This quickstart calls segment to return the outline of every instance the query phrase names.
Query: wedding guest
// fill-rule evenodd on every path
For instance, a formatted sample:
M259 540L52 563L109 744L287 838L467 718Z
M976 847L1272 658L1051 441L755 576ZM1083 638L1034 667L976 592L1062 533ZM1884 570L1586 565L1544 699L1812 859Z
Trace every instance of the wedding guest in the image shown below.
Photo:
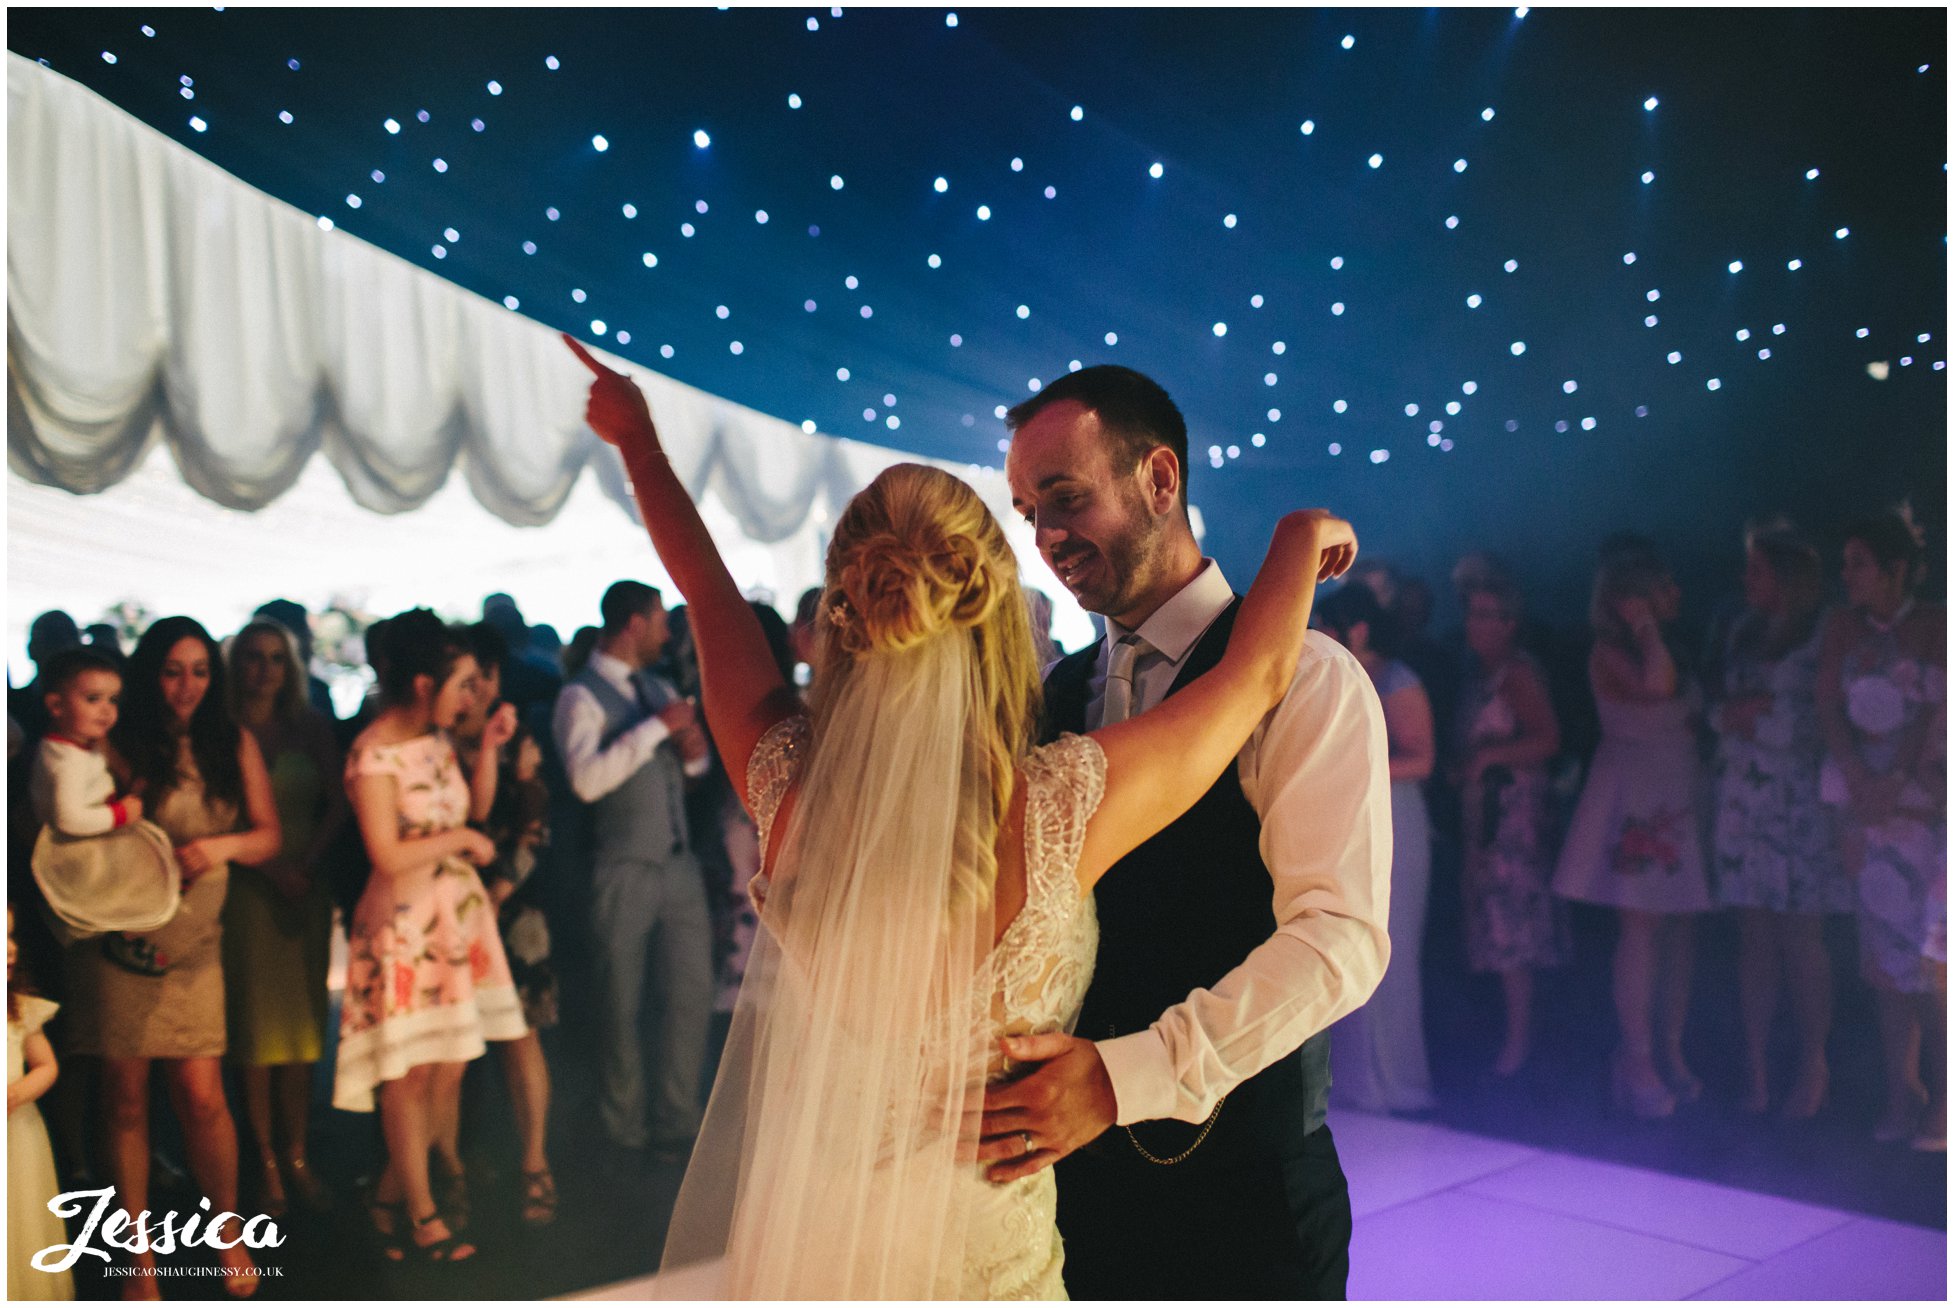
M1400 639L1406 641L1425 636L1432 616L1432 595L1430 586L1421 577L1407 576L1401 580L1393 613L1399 630Z
M71 950L68 1052L100 1056L107 1167L120 1204L132 1217L149 1207L151 1066L160 1067L184 1135L191 1173L216 1212L237 1211L237 1134L222 1084L222 1061L227 1049L222 923L232 864L259 865L277 856L283 837L271 780L255 736L239 727L229 709L225 670L218 646L201 625L189 617L168 617L148 628L128 660L119 714L109 742L144 802L144 818L160 826L175 845L184 885L176 917L144 937L163 974L149 977L116 965L86 946ZM227 1292L241 1298L257 1291L257 1270L242 1243L220 1252ZM138 1274L123 1281L124 1297L156 1297L153 1252L132 1255Z
M758 928L758 912L747 887L762 864L757 828L733 787L715 745L713 756L715 767L706 784L715 776L723 784L718 819L726 849L729 879L724 895L726 906L724 920L715 922L715 956L718 984L715 998L712 1049L722 1048ZM768 605L753 601L752 607L783 681L791 685L795 661L788 624Z
M1397 657L1417 675L1430 700L1440 755L1445 752L1447 732L1455 715L1460 661L1428 633L1432 615L1432 591L1423 579L1410 575L1399 580L1395 605L1389 612L1396 631ZM1428 793L1435 786L1427 784Z
M116 721L123 680L117 666L105 656L84 646L66 650L52 657L37 682L46 687L45 701L50 728L41 741L30 784L32 811L54 838L67 842L103 836L142 819L142 801L138 795L124 793L113 776L104 747ZM145 937L114 929L99 936L99 947L108 961L151 977L164 971ZM160 867L153 864L145 869L116 865L118 878L147 876L152 893L161 893ZM168 913L170 903L154 899L155 911ZM100 920L90 920L88 930L100 929ZM46 896L36 901L48 908Z
M72 617L60 610L52 610L36 616L30 625L27 646L28 657L36 665L36 677L25 686L9 689L9 712L22 726L28 745L38 741L47 729L44 689L40 684L41 670L50 658L64 650L82 645L80 630Z
M1886 1079L1886 1105L1874 1135L1881 1142L1911 1141L1916 1150L1945 1150L1946 1014L1945 606L1915 602L1927 561L1920 534L1904 513L1888 512L1856 520L1846 531L1842 571L1847 602L1826 624L1819 661L1817 703L1827 747L1820 794L1838 813L1844 859L1856 879L1862 973L1875 990Z
M1780 1109L1784 1120L1803 1120L1817 1114L1830 1083L1826 1052L1833 1007L1831 960L1822 936L1823 914L1851 912L1856 904L1852 882L1839 857L1831 815L1819 801L1819 766L1823 745L1814 697L1820 641L1821 563L1817 550L1786 530L1751 535L1743 575L1744 609L1727 628L1715 663L1719 680L1707 687L1713 706L1709 720L1717 735L1717 806L1714 830L1717 901L1739 910L1739 1006L1744 1029L1747 1090L1741 1106L1746 1113L1761 1114L1770 1107L1768 1039L1781 988L1789 991L1799 1050L1797 1075Z
M1317 625L1350 651L1368 675L1382 704L1387 740L1393 834L1388 931L1393 953L1383 977L1368 1002L1332 1025L1333 1098L1343 1105L1374 1113L1421 1114L1435 1109L1425 1042L1420 964L1431 869L1431 839L1422 784L1433 772L1435 753L1431 705L1416 674L1395 656L1395 629L1369 586L1349 583L1316 605Z
M345 747L370 723L383 706L382 685L387 675L387 628L391 619L381 618L370 623L361 634L361 648L372 675L358 707L350 717L335 724L335 738Z
M622 1150L650 1150L659 1162L682 1162L700 1123L702 1075L712 1007L711 925L685 810L684 778L705 772L707 748L692 706L664 682L641 674L659 659L669 637L668 619L658 590L637 581L621 581L608 588L601 603L603 629L587 666L568 682L556 703L554 735L573 793L594 809L593 929L595 934L602 1031L601 1121L611 1142ZM655 1084L647 1087L640 1022L648 971L657 984L658 1033Z
M1041 667L1050 667L1064 655L1064 651L1058 647L1052 637L1053 605L1049 596L1040 590L1026 589L1025 595L1030 617L1030 626L1035 653Z
M591 807L578 796L565 769L553 725L560 690L554 700L531 705L522 722L541 751L541 774L549 799L547 819L548 843L538 851L544 866L536 875L539 883L532 894L549 918L555 955L564 960L588 960L596 954L588 911L594 854L594 823ZM600 633L597 627L580 627L558 653L560 672L566 683L585 669Z
M823 591L821 587L815 586L804 590L797 602L795 616L790 625L790 638L797 665L806 667L811 675L814 649L814 622ZM805 687L807 682L796 681Z
M274 599L259 606L253 613L253 619L264 619L278 624L290 632L297 644L299 667L304 673L304 697L308 706L329 724L337 720L329 685L321 678L311 673L314 644L310 616L303 606L289 599Z
M563 682L555 658L532 647L529 627L513 598L503 592L486 596L483 603L482 621L491 626L503 637L509 652L503 680L506 700L515 705L520 716L533 704L552 702Z
M459 1262L475 1256L476 1246L460 1241L433 1198L428 1160L438 1124L457 1098L466 1063L484 1054L487 1040L518 1040L527 1030L486 891L475 869L495 860L495 844L466 823L486 819L496 798L499 750L516 727L513 709L499 710L484 730L481 759L471 778L463 774L448 735L477 692L477 666L463 636L424 609L390 619L380 649L382 707L348 752L346 783L373 870L352 918L333 1103L343 1111L372 1112L377 1098L389 1161L372 1194L370 1217L388 1259L402 1260L410 1250L430 1262Z
M1396 571L1387 561L1380 559L1365 559L1353 565L1348 579L1369 589L1382 610L1388 612L1395 606L1398 590L1398 577Z
M1560 749L1559 726L1541 665L1517 643L1523 612L1520 590L1501 575L1469 581L1464 596L1468 660L1454 727L1453 778L1461 788L1462 880L1468 962L1473 971L1499 974L1505 1003L1505 1037L1492 1069L1497 1077L1512 1077L1527 1063L1532 1049L1534 972L1564 964L1568 951L1565 909L1548 888L1553 869L1553 812L1547 764Z
M44 690L44 709L51 728L41 741L31 786L35 814L64 837L87 837L116 829L143 817L140 796L120 794L103 749L118 716L124 678L111 659L82 646L52 656L36 681Z
M1579 633L1557 631L1551 624L1522 607L1514 640L1516 647L1532 657L1543 674L1549 698L1558 724L1563 757L1584 758L1591 754L1600 735L1588 674L1590 634L1584 621ZM1482 551L1461 556L1451 572L1451 582L1463 613L1467 591L1485 582L1518 587L1517 575L1507 560L1496 554ZM1442 644L1449 648L1463 648L1467 643L1462 629ZM1556 791L1563 792L1571 788L1557 782ZM1456 710L1449 721L1458 721Z
M561 678L561 665L560 660L564 642L554 626L543 622L529 626L529 643L531 653L547 659L552 670Z
M587 664L601 633L599 627L585 626L578 629L563 649L561 655L561 664L566 681L575 677Z
M323 863L350 812L339 777L343 763L328 720L309 705L299 641L287 626L269 618L248 623L230 642L228 667L233 713L256 741L267 768L281 829L281 845L273 859L234 871L222 915L230 1060L239 1068L248 1127L257 1150L260 1206L270 1216L286 1212L289 1193L314 1211L328 1207L331 1197L307 1160L308 1116L313 1065L323 1056L328 1009L327 978L333 905L331 881Z
M348 924L371 876L371 866L358 821L340 822L335 839L324 855L325 870L329 871L334 908L341 922ZM331 722L335 742L343 755L372 721L382 705L381 683L385 676L385 648L387 619L376 619L367 624L359 635L359 650L371 674L356 710L345 718Z
M716 984L713 1020L709 1026L707 1063L717 1062L720 1003L723 986L723 966L733 950L740 908L745 901L729 848L724 812L729 803L737 807L732 785L710 735L701 722L699 729L707 741L706 768L697 776L688 778L685 790L686 827L693 837L692 849L703 876L711 931L711 961ZM680 605L668 612L669 638L664 654L652 671L684 698L697 703L702 691L701 669L688 606ZM785 640L786 626L767 605L748 602L756 617L767 613ZM772 631L761 617L763 631Z
M1661 1119L1703 1090L1685 1059L1682 1043L1694 953L1694 915L1711 906L1699 831L1702 778L1694 731L1702 691L1674 654L1666 636L1680 611L1680 591L1670 572L1637 544L1613 547L1598 568L1589 616L1596 637L1588 670L1602 735L1557 863L1553 887L1562 897L1616 909L1620 928L1613 964L1615 1006L1621 1035L1612 1073L1615 1099L1639 1117Z
M65 1226L48 1205L63 1190L57 1177L50 1140L36 1103L58 1079L58 1063L43 1028L60 1006L35 994L20 976L14 932L14 907L7 905L7 1013L9 1038L7 1164L8 1259L6 1296L10 1301L74 1299L72 1271L45 1272L31 1266L36 1252L69 1242Z
M87 627L83 633L83 647L106 657L119 668L126 660L126 654L121 645L119 633L112 623L96 623Z
M497 1043L514 1110L521 1151L521 1220L540 1227L553 1221L559 1201L546 1147L551 1080L539 1032L559 1024L558 986L551 960L551 936L545 914L529 892L540 846L548 843L547 820L550 797L541 775L542 753L530 730L521 726L501 748L498 789L487 818L477 825L495 845L496 857L480 873L497 910L498 927L529 1031L521 1038ZM479 690L455 729L455 750L464 770L473 773L480 762L490 721L501 704L502 676L508 661L508 645L497 628L485 621L467 629L468 642L479 669ZM438 1125L435 1149L448 1177L460 1179L464 1171L459 1148L460 1112L451 1110ZM447 1204L450 1215L466 1205L465 1188L451 1182Z
M1752 615L1741 573L1733 579L1733 585L1711 605L1705 628L1705 637L1696 666L1707 694L1714 696L1717 688L1726 684L1723 663L1734 629ZM1746 518L1741 535L1747 558L1753 542L1761 537L1783 535L1803 539L1788 515L1774 512L1752 515Z
M15 941L28 974L60 985L62 976L63 944L54 934L45 896L31 871L32 855L43 824L32 798L33 776L41 754L13 710L19 707L19 694L11 695L8 722L7 898L23 909ZM62 1142L62 1155L76 1172L84 1170L91 1098L85 1078L64 1077L48 1105L54 1128Z

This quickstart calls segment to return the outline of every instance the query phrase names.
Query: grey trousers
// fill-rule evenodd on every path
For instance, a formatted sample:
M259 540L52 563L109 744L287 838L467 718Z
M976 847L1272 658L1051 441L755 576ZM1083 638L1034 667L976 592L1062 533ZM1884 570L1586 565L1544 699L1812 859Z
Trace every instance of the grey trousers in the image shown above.
M594 874L593 922L603 1038L600 1107L606 1132L615 1143L629 1148L687 1142L696 1135L701 1119L700 1088L714 998L710 923L701 871L689 851L659 863L605 858L600 851ZM648 970L655 1018L649 1087L642 1019Z

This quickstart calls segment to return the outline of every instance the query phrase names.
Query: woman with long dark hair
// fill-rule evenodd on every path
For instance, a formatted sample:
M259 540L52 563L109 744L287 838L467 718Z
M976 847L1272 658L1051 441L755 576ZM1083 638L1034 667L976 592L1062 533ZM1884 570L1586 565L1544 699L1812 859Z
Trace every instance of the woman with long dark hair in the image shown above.
M282 836L271 784L257 741L231 717L220 650L203 626L188 617L170 617L153 624L139 641L126 669L118 721L110 734L113 762L144 802L144 815L170 835L182 870L183 892L177 916L114 959L86 943L71 949L71 1052L101 1056L107 1163L120 1205L133 1217L148 1207L150 1074L159 1066L181 1125L194 1178L217 1212L237 1209L237 1136L220 1077L227 1042L221 918L233 863L260 864L277 855ZM257 1290L256 1268L242 1244L221 1252L228 1292L240 1298ZM153 1277L140 1275L123 1281L124 1297L158 1297ZM133 1255L138 1270L154 1270L154 1254Z

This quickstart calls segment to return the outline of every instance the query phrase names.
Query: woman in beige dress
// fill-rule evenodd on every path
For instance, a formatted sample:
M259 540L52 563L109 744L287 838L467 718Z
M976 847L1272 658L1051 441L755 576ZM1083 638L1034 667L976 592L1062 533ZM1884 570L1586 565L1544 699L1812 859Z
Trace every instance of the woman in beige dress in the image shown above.
M110 737L114 762L144 801L145 816L169 834L182 869L183 891L178 913L166 926L142 936L126 961L114 961L89 940L71 949L71 1051L101 1057L106 1162L120 1202L132 1217L149 1207L149 1110L151 1065L159 1066L183 1132L191 1171L214 1213L237 1211L238 1137L222 1086L221 1063L227 1047L221 918L232 862L257 864L276 856L282 839L270 780L257 744L229 715L219 647L200 624L185 616L157 621L139 641L125 672L119 720ZM221 1252L226 1290L237 1298L255 1293L258 1275L242 1244ZM124 1298L159 1298L154 1277L137 1274L122 1281ZM134 1259L139 1271L155 1268L153 1253ZM240 1239L227 1221L221 1239Z

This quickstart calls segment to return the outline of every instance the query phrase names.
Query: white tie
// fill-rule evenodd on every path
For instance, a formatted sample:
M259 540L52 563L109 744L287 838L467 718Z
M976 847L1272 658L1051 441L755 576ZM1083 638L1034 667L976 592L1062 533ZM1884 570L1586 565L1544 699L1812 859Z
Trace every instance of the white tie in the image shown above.
M1109 726L1126 720L1134 714L1134 687L1133 680L1136 661L1142 650L1152 650L1139 636L1130 634L1119 639L1112 648L1102 704L1101 726Z

